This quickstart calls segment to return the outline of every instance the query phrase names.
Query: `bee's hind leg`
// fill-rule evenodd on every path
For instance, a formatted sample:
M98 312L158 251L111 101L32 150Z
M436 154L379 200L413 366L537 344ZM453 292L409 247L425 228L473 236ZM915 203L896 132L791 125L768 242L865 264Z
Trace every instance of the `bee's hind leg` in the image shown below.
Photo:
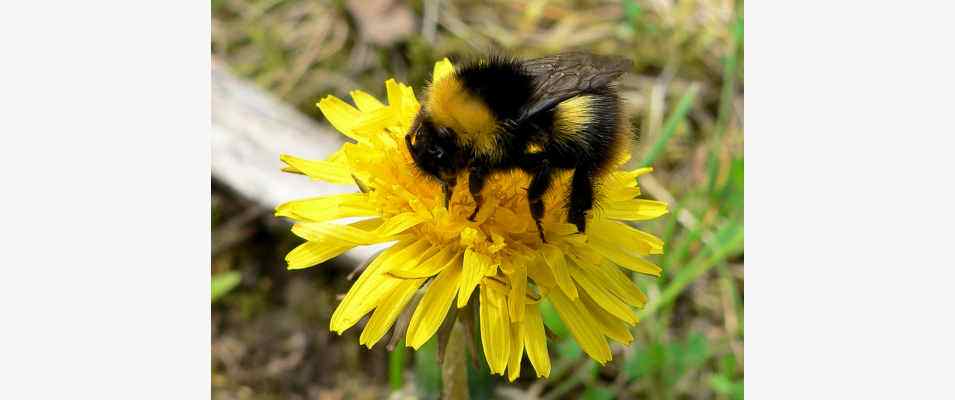
M486 182L488 175L487 169L476 167L470 170L468 182L469 190L476 204L472 213L468 218L468 220L474 222L482 204L483 200L481 192Z
M577 226L579 233L585 233L586 227L586 212L593 208L594 194L594 185L591 170L583 168L577 168L574 172L572 179L568 215L568 222Z
M544 158L537 167L529 186L527 195L531 214L537 227L542 242L547 243L545 238L541 222L545 210L545 206L543 200L543 196L550 186L552 178L552 170L549 162Z

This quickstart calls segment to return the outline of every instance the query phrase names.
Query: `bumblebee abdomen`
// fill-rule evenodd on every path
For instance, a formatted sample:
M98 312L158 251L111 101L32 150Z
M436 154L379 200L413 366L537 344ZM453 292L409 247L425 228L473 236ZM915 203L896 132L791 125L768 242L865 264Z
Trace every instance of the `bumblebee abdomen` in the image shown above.
M563 168L571 168L584 167L596 171L600 170L613 159L613 155L617 153L629 131L621 117L620 101L615 92L608 87L594 92L580 95L559 103L551 114L550 135L548 142L545 146L551 155L556 166Z
M558 104L553 115L553 135L552 139L558 142L576 142L582 145L586 145L586 128L592 124L597 112L595 106L600 100L599 96L589 95L583 95L571 99Z

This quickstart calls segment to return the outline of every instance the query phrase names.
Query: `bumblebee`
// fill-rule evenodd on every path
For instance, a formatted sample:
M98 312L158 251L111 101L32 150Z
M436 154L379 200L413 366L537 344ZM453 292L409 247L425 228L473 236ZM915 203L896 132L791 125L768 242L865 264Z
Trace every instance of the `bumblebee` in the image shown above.
M586 213L594 206L595 178L605 172L617 152L626 146L632 134L621 108L621 101L612 83L632 66L631 61L622 58L581 53L565 53L547 57L522 61L502 56L494 56L458 67L454 73L431 84L426 99L405 139L414 162L421 171L439 181L443 188L446 208L459 172L468 171L469 191L477 205L468 219L473 222L482 204L482 190L489 175L495 172L520 169L532 177L527 192L530 211L542 240L546 242L541 224L544 208L543 196L551 185L553 174L560 170L573 170L568 198L567 221L574 224L582 234L586 228Z

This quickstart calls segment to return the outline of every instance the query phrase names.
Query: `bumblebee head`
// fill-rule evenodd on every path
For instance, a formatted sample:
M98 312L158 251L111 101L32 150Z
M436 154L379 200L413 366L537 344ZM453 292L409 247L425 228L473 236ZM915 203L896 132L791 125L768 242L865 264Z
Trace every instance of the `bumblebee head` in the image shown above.
M435 124L427 115L421 113L415 121L410 131L405 137L407 147L417 167L424 172L442 182L447 183L453 182L459 171L466 167L466 163L456 139L454 131L449 128Z

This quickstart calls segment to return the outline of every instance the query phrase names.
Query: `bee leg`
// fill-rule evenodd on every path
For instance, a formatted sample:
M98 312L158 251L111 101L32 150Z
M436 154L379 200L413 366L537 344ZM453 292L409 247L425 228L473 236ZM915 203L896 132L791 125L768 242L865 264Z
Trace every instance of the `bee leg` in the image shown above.
M543 196L550 186L552 177L550 165L548 161L544 158L537 168L528 188L528 200L531 214L537 227L542 242L546 243L546 241L541 223L541 219L544 215L545 207L543 200Z
M468 218L468 220L474 222L477 215L481 207L483 201L481 192L486 182L488 174L486 169L482 168L474 168L470 170L469 179L469 190L476 204L472 213Z
M568 216L568 222L572 223L577 226L579 232L583 234L586 229L586 213L593 207L594 191L594 187L591 173L589 169L577 168L572 178Z
M447 210L449 210L449 202L452 196L454 187L456 186L456 178L452 178L447 181L442 181L441 184L443 190L444 196L444 205Z

